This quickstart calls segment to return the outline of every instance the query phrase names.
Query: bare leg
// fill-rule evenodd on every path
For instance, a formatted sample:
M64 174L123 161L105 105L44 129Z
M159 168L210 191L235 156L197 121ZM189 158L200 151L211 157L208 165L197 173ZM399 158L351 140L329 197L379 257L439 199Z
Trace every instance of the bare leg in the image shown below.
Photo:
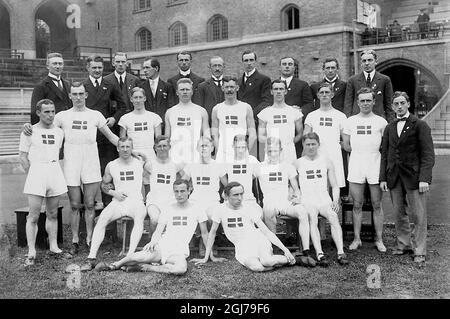
M68 186L68 194L70 202L72 214L71 215L71 223L72 239L72 243L78 243L79 241L79 230L80 214L79 212L81 204L81 188L78 186Z
M129 255L126 255L125 257L118 261L113 263L114 266L118 268L125 265L133 265L147 263L158 262L161 260L161 256L159 250L154 251L152 252L143 250Z
M349 187L350 193L353 199L353 218L354 238L353 242L350 244L349 249L354 250L361 246L361 242L360 235L362 220L362 208L364 200L364 194L365 184L361 184L349 182Z
M250 258L249 258L244 261L244 266L251 270L252 271L256 272L260 272L269 271L274 269L274 267L265 267L258 258L254 257Z
M334 242L336 246L338 255L343 254L344 254L343 246L343 242L342 231L337 214L332 210L331 206L328 206L326 211L324 211L320 212L322 216L324 216L329 221L331 228L331 234Z
M135 211L133 228L130 237L130 244L129 248L128 255L134 253L140 240L141 239L144 227L144 221L146 214L145 208L142 204L142 208L141 211Z
M83 185L84 197L85 211L86 233L87 231L86 238L86 242L89 247L92 237L94 225L95 212L94 205L94 198L100 183L90 183Z
M165 264L161 265L152 265L148 264L142 265L142 270L145 271L150 271L160 273L164 273L178 275L182 275L186 273L187 269L187 262L184 256L180 255L171 255L167 260Z
M160 213L161 213L159 208L156 205L152 204L147 207L147 211L150 219L150 224L149 235L151 239L151 237L156 229Z
M369 190L370 188L372 206L374 211L373 212L374 223L376 235L376 244L379 251L384 252L386 251L386 248L384 247L382 235L383 233L383 226L384 216L381 204L382 193L379 184L369 184Z
M28 201L30 210L27 216L26 229L26 234L28 249L28 258L36 258L36 250L35 245L38 229L38 225L37 225L40 214L41 207L44 197L39 196L35 195L28 195Z
M315 209L311 208L308 212L311 240L313 245L316 252L316 255L323 254L323 250L322 250L320 234L318 227L318 211Z
M278 210L271 204L269 203L265 203L263 210L264 222L271 232L276 233L276 229L277 217Z
M57 218L57 212L59 201L59 196L54 196L56 197L51 197L47 198L46 208L47 210L47 215L45 227L48 234L50 250L55 253L60 253L63 251L58 247L57 238L58 227Z

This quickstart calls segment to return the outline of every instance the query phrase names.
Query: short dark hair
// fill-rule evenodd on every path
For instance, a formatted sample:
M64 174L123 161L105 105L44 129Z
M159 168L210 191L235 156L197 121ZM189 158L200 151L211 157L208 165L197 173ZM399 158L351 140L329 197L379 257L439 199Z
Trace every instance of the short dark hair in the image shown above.
M318 90L317 88L317 93L319 92L321 88L325 87L329 88L333 93L333 88L331 83L325 82L321 82L319 85Z
M302 137L302 144L304 143L306 139L313 139L317 141L320 146L320 140L319 135L315 132L310 132L305 134Z
M377 55L375 51L376 50L370 49L366 50L364 50L360 53L360 57L362 57L363 54L372 54L375 60L377 60Z
M127 60L127 54L124 52L115 52L113 56L113 58L114 60L116 56L124 56Z
M234 136L233 141L233 146L239 141L245 141L247 144L248 147L248 135L240 134L238 134Z
M180 78L177 82L176 88L178 89L179 85L184 83L188 83L192 85L190 86L193 86L193 81L189 78Z
M84 84L82 82L78 81L74 81L72 82L71 83L71 87L83 87L86 91L86 88Z
M281 61L288 58L292 59L294 62L294 64L299 62L293 57L289 56L285 56L281 58L280 59L280 64L281 66Z
M273 85L276 83L280 83L284 84L286 90L287 88L287 84L285 80L280 79L276 79L272 81L271 84L271 89L273 89Z
M145 97L145 90L143 88L139 87L134 87L131 91L131 95L132 97L134 93L139 92L141 92Z
M164 140L167 140L169 143L170 145L170 138L166 135L158 135L155 139L154 143L155 147L160 142Z
M104 61L102 57L98 55L93 55L89 56L86 60L86 64L89 65L91 61L92 62L101 62L103 63Z
M231 189L235 187L242 187L244 190L245 192L244 186L238 182L234 181L233 181L229 183L224 187L224 194L229 197Z
M53 53L49 53L47 54L46 65L48 65L50 59L56 57L63 58L62 54L57 52L51 52Z
M190 184L188 180L180 178L179 178L175 180L173 184L173 187L176 187L174 186L185 184L187 188L188 191L190 188Z
M151 57L146 58L143 62L143 63L150 60L151 61L150 65L154 68L157 68L158 72L160 72L160 63L158 59Z
M48 99L43 99L39 100L36 104L36 110L41 111L42 109L42 105L46 104L47 105L54 105L54 102L52 100Z
M228 76L223 76L223 83L233 81L237 84L238 82L238 80L236 76L232 76L226 75Z
M191 52L184 50L180 52L179 52L176 57L178 62L178 59L179 55L189 55L191 62L192 60L192 56Z
M123 143L128 141L132 142L131 143L133 147L133 139L131 137L127 136L124 136L119 138L117 143L117 147L119 147L119 143Z
M370 88L368 87L364 87L360 89L359 89L356 94L358 100L359 96L359 95L364 94L372 94L373 99L375 102L376 96L375 92Z
M257 56L255 52L254 51L246 50L242 53L241 59L243 62L243 56L249 54L254 54L255 60L256 62L257 60Z
M402 96L405 97L406 100L409 104L410 100L409 97L407 93L403 91L396 91L393 93L392 100L393 100L398 97Z
M339 64L338 60L334 57L328 57L330 58L326 58L323 62L322 67L323 70L325 68L325 64L331 62L335 62L336 64L337 69L339 69Z

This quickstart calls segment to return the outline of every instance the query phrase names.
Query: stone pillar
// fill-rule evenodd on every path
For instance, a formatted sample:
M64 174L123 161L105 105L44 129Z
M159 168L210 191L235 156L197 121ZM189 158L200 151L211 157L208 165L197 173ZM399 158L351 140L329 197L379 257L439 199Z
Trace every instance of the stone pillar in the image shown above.
M24 53L24 58L29 59L34 59L36 55L35 46L35 27L34 6L21 1L9 1L12 8L10 13L11 27L11 48L16 49L20 52Z

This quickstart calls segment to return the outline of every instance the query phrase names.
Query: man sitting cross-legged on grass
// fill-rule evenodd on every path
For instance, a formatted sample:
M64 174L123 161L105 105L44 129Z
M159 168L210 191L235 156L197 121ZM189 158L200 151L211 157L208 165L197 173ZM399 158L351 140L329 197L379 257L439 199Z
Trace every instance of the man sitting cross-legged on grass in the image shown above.
M207 217L204 210L200 209L188 200L189 194L189 182L183 179L177 179L172 186L176 201L162 208L162 212L159 218L157 227L150 242L144 246L143 250L127 256L119 261L111 264L107 269L112 270L119 269L126 264L125 271L149 271L179 275L186 273L187 269L187 262L186 260L189 256L189 243L197 226L200 226L203 241L206 247L207 236L208 236L206 223ZM212 261L221 261L222 259L214 257L211 250L210 254ZM160 265L154 265L154 263L160 263Z
M197 264L202 264L207 262L211 253L219 223L221 222L226 236L235 246L235 257L241 264L253 271L259 272L272 270L276 267L287 265L292 265L296 263L296 259L275 234L270 231L260 218L261 212L257 211L257 205L243 204L244 187L237 182L230 182L224 189L224 194L227 200L215 210L212 215L213 224L209 233L206 248L205 257L202 259L192 259ZM284 251L284 255L274 255L272 249L272 243Z
M300 260L304 266L311 267L317 266L315 260L309 256L309 241L310 235L308 215L303 206L299 205L300 193L295 166L282 160L282 149L281 140L275 137L268 137L266 143L266 155L265 160L259 166L256 174L259 180L263 195L263 210L264 222L273 233L276 233L277 216L288 216L299 220L299 233L302 241L303 251L303 255ZM289 194L290 187L292 188L294 194Z
M302 137L304 155L294 163L297 169L301 195L301 203L307 211L309 216L311 237L317 256L318 264L323 267L328 265L321 247L320 234L318 228L318 214L324 216L329 222L331 226L331 235L336 246L338 255L337 260L339 264L344 265L349 263L343 249L343 242L342 231L337 214L339 210L339 188L336 182L333 163L328 158L318 154L318 150L320 143L319 136L314 132L309 132ZM332 190L333 200L331 200L328 190L328 181Z
M101 213L93 232L93 236L87 263L81 267L81 271L87 271L92 270L95 266L98 271L105 267L104 263L97 264L96 256L99 248L104 238L106 226L110 223L120 218L125 216L133 218L134 224L130 237L130 245L128 255L134 253L143 233L143 226L146 215L146 211L141 190L142 184L143 169L149 171L149 161L143 162L136 158L132 157L133 143L132 139L128 137L123 137L119 139L117 149L119 154L119 158L108 163L106 167L102 182L102 188L104 192L113 197L112 201ZM109 183L113 182L115 189L110 189Z

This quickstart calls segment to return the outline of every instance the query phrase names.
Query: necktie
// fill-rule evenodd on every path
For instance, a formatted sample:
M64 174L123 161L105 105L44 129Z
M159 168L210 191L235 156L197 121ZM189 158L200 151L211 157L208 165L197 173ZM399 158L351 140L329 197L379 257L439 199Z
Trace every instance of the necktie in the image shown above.
M150 80L150 85L152 93L152 94L155 98L156 94L155 81L155 80Z
M249 77L249 75L248 77L245 73L244 78L244 83L246 83Z
M371 83L371 80L370 73L369 73L366 80L366 86L369 87L370 87Z
M218 87L221 87L221 80L218 80L213 78L213 80Z
M407 117L401 117L403 118L399 118L395 119L398 121L396 122L405 121L407 120Z
M97 79L95 81L95 88L97 88L98 90L99 84L99 83Z
M63 87L61 83L61 80L57 80L59 90L63 91Z
M119 85L120 87L121 92L123 89L123 83L124 85L123 81L122 76L119 77L120 79Z

